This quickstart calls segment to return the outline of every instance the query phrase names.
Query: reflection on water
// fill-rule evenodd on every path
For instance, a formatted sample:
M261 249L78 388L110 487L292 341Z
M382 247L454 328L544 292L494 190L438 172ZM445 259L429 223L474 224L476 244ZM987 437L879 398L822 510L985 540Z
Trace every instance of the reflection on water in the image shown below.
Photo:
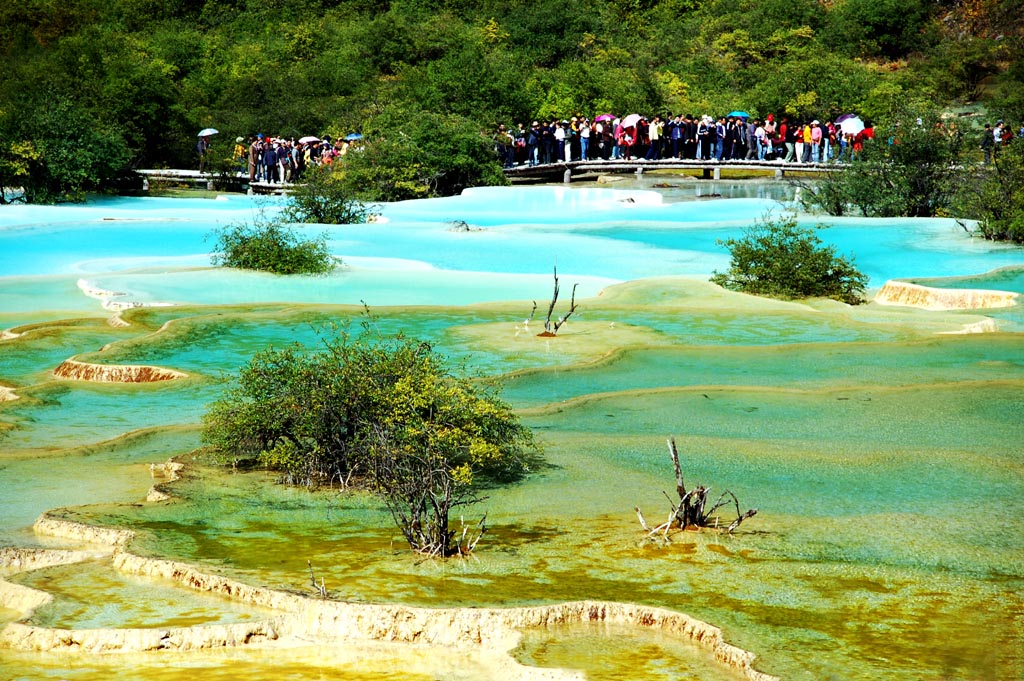
M388 205L385 224L331 228L332 246L352 267L334 277L289 279L209 270L202 236L215 226L253 214L253 200L235 196L222 201L114 200L73 208L4 207L0 218L0 325L22 335L0 342L0 385L14 387L19 400L0 403L0 545L37 546L30 523L47 508L73 520L130 526L138 532L132 551L194 563L248 582L289 590L308 590L308 560L336 599L438 606L525 605L587 598L650 604L679 610L722 627L728 641L758 654L757 668L789 678L1018 678L1024 675L1022 539L1024 402L1024 346L1019 309L935 313L901 308L760 300L719 291L700 278L725 262L719 240L785 199L771 183L747 184L736 201L696 200L697 185L681 182L656 194L643 182L620 189L540 188L478 191L459 198ZM320 332L361 314L360 299L370 303L380 328L423 338L476 374L495 380L546 445L546 465L520 484L487 491L488 535L472 560L435 563L411 557L384 509L365 496L282 488L266 473L215 469L195 454L199 416L227 384L223 377L267 345L316 344ZM5 651L0 668L4 678L128 679L257 678L495 678L497 662L486 655L357 645L347 649L203 652L164 658L34 655ZM820 232L878 279L901 276L927 285L1020 290L1023 251L969 239L946 221L840 220ZM112 573L104 564L40 570L17 578L57 595L36 621L74 628L230 620L252 614ZM570 627L529 633L514 655L524 664L584 669L591 679L732 678L700 650L652 632ZM664 442L671 433L678 439L687 482L730 491L761 512L733 536L684 532L668 548L644 544L632 507L659 518L674 481ZM153 364L187 372L190 378L154 385L106 385L52 380L52 368L70 356L97 363ZM542 319L523 325L534 300L549 301L555 261L565 290L579 279L581 307L555 340L536 338ZM175 455L190 465L169 503L139 503L153 481L147 465ZM125 311L122 327L75 283L82 278L133 300L182 304ZM1001 333L941 336L987 317L997 319ZM448 232L453 218L488 228L483 232Z

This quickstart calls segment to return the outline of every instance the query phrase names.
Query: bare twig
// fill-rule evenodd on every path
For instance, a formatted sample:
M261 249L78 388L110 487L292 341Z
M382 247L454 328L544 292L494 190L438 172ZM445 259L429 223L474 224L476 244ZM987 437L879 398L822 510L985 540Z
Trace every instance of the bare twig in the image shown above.
M327 591L325 586L325 582L322 576L319 584L318 584L312 568L311 561L307 560L307 564L309 568L310 577L313 588L318 592L321 598L326 599L327 597Z
M634 507L636 513L638 517L639 521L641 525L644 530L649 532L650 530L641 511L638 507Z
M575 292L578 284L574 284L573 286L569 311L564 316L560 317L554 325L554 332L557 332L560 327L567 321L570 316L577 308L575 301Z
M674 437L670 437L668 440L669 451L673 463L677 487L677 493L682 500L686 494L683 476L681 469L677 447Z

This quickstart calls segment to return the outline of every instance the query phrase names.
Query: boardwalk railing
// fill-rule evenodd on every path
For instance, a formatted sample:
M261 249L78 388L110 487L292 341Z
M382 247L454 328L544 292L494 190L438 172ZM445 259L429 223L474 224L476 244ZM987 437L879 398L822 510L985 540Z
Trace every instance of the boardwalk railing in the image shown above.
M567 183L590 175L613 173L632 173L641 176L645 171L662 170L700 170L704 178L719 180L723 169L745 171L772 171L775 178L783 178L787 172L814 173L826 173L845 169L849 165L845 163L785 163L780 160L768 161L739 160L717 161L685 159L667 159L653 160L635 159L629 160L619 159L615 160L597 160L558 162L533 166L523 165L505 169L505 173L511 182L548 182L560 180Z
M775 178L783 178L787 172L814 173L828 173L848 168L847 163L784 163L780 161L754 161L744 160L716 161L672 159L649 160L633 159L629 160L596 160L549 163L535 166L521 165L503 171L512 183L563 182L568 183L575 179L583 179L602 174L627 174L642 175L645 171L664 170L700 170L705 179L720 180L722 169L742 171L772 171ZM151 183L176 184L188 184L212 190L219 186L227 190L261 194L288 194L295 185L288 183L249 182L247 175L223 174L183 169L145 169L136 171Z

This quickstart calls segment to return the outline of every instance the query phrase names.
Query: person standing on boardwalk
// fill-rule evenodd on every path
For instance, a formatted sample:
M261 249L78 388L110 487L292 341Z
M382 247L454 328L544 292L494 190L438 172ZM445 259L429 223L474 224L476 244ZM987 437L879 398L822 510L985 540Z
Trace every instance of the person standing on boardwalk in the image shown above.
M719 117L714 127L715 136L714 149L714 156L717 161L721 161L725 156L725 152L727 136L727 129L725 117Z
M753 160L758 158L760 141L757 134L760 124L758 120L752 120L748 122L746 134L747 138L747 152L744 160ZM763 128L761 128L762 132L763 135Z
M590 149L590 141L592 130L589 119L583 118L579 125L580 156L580 160L586 161L590 159L591 150Z
M658 160L661 155L662 130L663 130L660 116L655 116L651 122L648 129L648 136L650 141L650 145L647 151L646 160Z
M236 165L238 175L243 175L247 167L247 149L244 143L245 142L244 138L239 136L240 137L236 137L235 144L232 155L232 159Z
M273 183L277 177L278 167L277 151L274 144L268 141L265 145L263 154L264 180L267 183Z
M803 153L801 159L801 163L809 163L811 160L813 138L812 133L812 128L811 124L805 124L802 129Z
M206 169L207 159L210 147L210 139L207 135L199 138L196 145L196 152L198 157L199 171L202 172Z
M534 121L529 131L526 132L526 145L527 161L529 166L535 166L539 164L539 152L540 136L539 123Z
M260 150L260 143L259 138L254 139L250 137L250 143L248 149L248 164L249 180L251 184L254 180L255 181L259 164Z
M819 163L821 160L822 132L819 120L814 120L811 124L810 130L811 132L811 159L813 163Z

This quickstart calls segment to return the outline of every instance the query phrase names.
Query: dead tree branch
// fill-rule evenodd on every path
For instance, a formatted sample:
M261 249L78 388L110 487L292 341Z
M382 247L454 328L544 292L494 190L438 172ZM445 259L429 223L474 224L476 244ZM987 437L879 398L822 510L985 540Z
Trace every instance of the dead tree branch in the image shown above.
M545 328L545 332L549 334L554 334L552 327L551 317L558 299L560 288L559 279L557 273L557 264L554 267L554 282L552 298L547 312L544 326Z
M560 292L560 284L557 272L557 264L554 268L554 282L552 298L548 308L544 325L544 332L538 335L543 336L551 337L556 335L558 330L576 310L577 306L575 302L575 294L578 284L573 285L570 307L567 313L559 318L554 322L552 322L552 317ZM536 302L534 302L534 312L536 309ZM533 312L529 318L533 319Z
M726 532L731 533L745 520L757 514L757 509L751 509L741 513L737 495L726 489L708 509L708 496L711 488L699 485L688 491L686 489L677 446L673 436L668 441L668 447L674 470L678 502L674 502L668 494L663 492L669 501L671 511L667 522L653 529L648 526L639 507L634 507L640 523L649 540L661 533L663 541L669 541L669 530L697 530L709 527L719 528L721 523L716 511L731 504L736 508L736 518L726 528Z

